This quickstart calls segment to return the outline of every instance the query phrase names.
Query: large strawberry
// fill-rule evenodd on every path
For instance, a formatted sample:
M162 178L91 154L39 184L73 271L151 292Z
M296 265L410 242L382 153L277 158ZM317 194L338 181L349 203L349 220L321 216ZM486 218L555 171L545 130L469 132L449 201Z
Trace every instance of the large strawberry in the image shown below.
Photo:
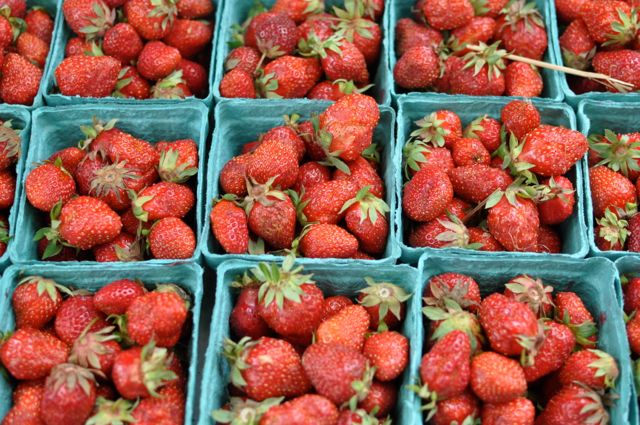
M471 387L477 396L486 403L505 403L513 400L523 395L527 389L527 385L522 367L514 360L493 352L485 352L474 357L471 364L471 375L470 379Z
M54 324L56 333L60 339L69 345L73 344L84 331L98 331L107 326L104 315L96 309L93 303L93 297L89 295L76 295L68 298L64 301L58 310Z
M638 70L640 66L640 51L626 49L613 51L604 51L596 53L593 59L593 66L596 72L603 73L613 78L624 81L632 85L631 91L640 89L640 78L638 78ZM614 92L624 92L629 90L628 88L624 89L615 84L606 85L608 90Z
M55 76L58 87L63 95L89 97L105 97L110 96L115 89L121 67L120 61L110 56L85 56L79 55L69 57L63 60L58 66L55 71Z
M359 305L350 305L345 307L335 314L321 323L318 327L316 333L316 342L327 344L339 344L361 351L365 342L365 336L370 326L370 320L365 308Z
M358 241L355 237L338 225L332 224L313 224L302 237L300 241L300 252L305 256L311 258L352 258L356 253L358 249Z
M566 361L559 374L559 380L562 385L569 385L577 382L585 385L597 391L614 387L616 380L620 374L616 360L609 354L600 350L592 349L586 349L572 354Z
M309 188L303 195L299 207L304 215L305 222L310 223L315 223L336 224L345 216L346 212L343 208L346 203L357 195L358 189L350 180L332 180L326 182L320 183Z
M524 141L524 146L517 160L534 165L530 170L540 175L549 176L564 175L588 150L588 143L585 136L579 132L562 127L546 125L541 125L527 134Z
M495 37L500 39L507 50L516 54L534 59L541 59L547 48L548 41L543 18L534 2L526 3L526 0L517 0L511 2L505 10L505 13L498 20Z
M127 1L124 5L124 9L125 15L128 21L144 39L151 40L158 40L168 35L171 30L175 20L177 12L176 3L172 0L161 0L157 1L147 0L136 0L132 1Z
M537 243L540 224L538 212L536 206L530 199L526 199L516 195L509 199L512 195L501 195L496 204L492 198L487 204L489 212L487 221L490 233L509 251L532 251Z
M98 290L94 295L93 301L96 308L106 315L120 314L124 314L131 303L137 298L145 294L146 290L140 281L136 281L128 279L121 279L109 283Z
M112 380L120 395L127 399L133 400L140 397L158 396L158 390L163 386L175 380L178 376L169 368L172 355L164 348L158 348L152 343L141 347L134 347L120 352L116 355L111 375Z
M4 366L13 377L22 380L33 380L47 377L53 367L66 361L69 351L69 346L51 334L30 328L23 328L18 330L5 341L0 349L0 357Z
M270 179L265 185L254 185L248 184L249 194L245 199L245 210L247 213L249 229L257 236L262 239L272 248L276 250L290 248L295 237L296 221L296 208L288 195L281 191L271 189L270 184L274 179Z
M91 414L96 398L96 386L94 374L89 370L73 364L66 363L54 367L46 381L41 406L41 415L44 423L62 423L72 425L83 425Z
M452 184L456 196L468 201L480 203L486 199L497 190L506 190L513 181L509 174L506 171L483 164L474 164L466 166L459 167L449 170L448 175Z
M144 222L153 221L164 218L171 217L183 218L192 209L195 203L195 196L192 190L187 186L169 182L160 182L146 188L139 192L137 196L129 195L133 197L132 204L132 209L136 218Z
M400 376L408 364L409 354L409 340L403 335L394 331L384 331L373 335L366 340L363 349L363 353L369 360L376 369L375 378L381 381L390 381Z
M598 166L589 169L589 176L594 214L596 218L602 217L607 209L616 215L618 209L624 210L628 204L636 203L636 191L634 186L628 178L619 173L617 173L605 166Z
M168 217L158 220L152 227L148 235L148 239L149 248L154 258L159 259L188 259L192 257L194 253L196 245L196 236L191 228L182 219L175 217Z
M567 326L551 321L544 323L544 339L542 343L538 348L535 356L532 361L532 365L524 367L524 371L527 382L533 382L543 377L560 369L565 362L569 357L575 345L575 338L572 332Z
M440 0L427 0L423 2L421 9L429 25L438 30L453 30L469 23L472 19L474 15L474 10L470 0L456 0L452 1Z
M444 212L446 208L451 202L453 198L453 187L451 182L447 175L440 171L424 168L417 173L405 186L403 192L402 204L404 213L410 218L415 221L426 222L434 219Z
M283 13L264 12L256 16L251 20L244 36L244 42L246 46L258 49L267 58L272 59L293 53L296 47L298 40L298 31L295 23L287 14Z
M609 423L609 415L604 405L600 395L596 392L580 385L572 384L560 389L551 399L547 404L541 415L538 417L538 421L546 425L560 425L572 422L577 423L590 423L600 425L604 425Z
M610 1L606 2L584 2L579 11L580 18L583 19L591 37L596 43L610 45L622 46L626 44L634 38L635 28L631 16L632 12L629 4L623 1Z
M29 327L36 329L41 329L54 318L62 302L62 296L60 292L68 293L68 290L54 281L40 276L30 276L21 280L14 291L11 299L16 319L16 324L17 328Z
M264 184L273 179L271 183L273 187L283 190L290 188L295 184L299 169L297 153L291 150L291 146L276 139L269 139L259 145L253 153L247 158L246 169L246 177L252 178L255 183Z
M42 70L32 63L26 58L16 53L9 53L3 58L2 65L2 77L0 81L0 96L5 103L29 105L33 104L34 99L38 92L42 76Z
M134 28L130 24L124 23L119 23L107 30L104 36L102 47L105 54L119 59L124 65L128 65L137 59L143 48L143 43L140 37Z
M184 58L192 58L199 53L204 50L211 41L213 34L213 26L210 22L197 20L181 19L177 19L174 23L172 30L163 40L167 44L177 49Z
M115 10L113 10L102 0L65 0L62 5L62 9L66 22L77 35L84 37L90 40L96 38L102 37L105 33L113 24L115 20Z

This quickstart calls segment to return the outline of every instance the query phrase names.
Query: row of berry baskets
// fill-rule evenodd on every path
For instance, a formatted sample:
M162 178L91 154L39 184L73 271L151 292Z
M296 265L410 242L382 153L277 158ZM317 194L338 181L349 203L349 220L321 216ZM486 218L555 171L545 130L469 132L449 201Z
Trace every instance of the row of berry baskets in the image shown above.
M273 6L274 1L266 1L258 7L253 0L213 3L214 7L177 7L169 5L156 12L152 22L138 17L142 8L126 7L118 1L96 3L96 10L90 2L43 1L26 4L30 9L21 31L26 31L25 40L9 42L14 50L3 64L5 77L0 91L6 103L20 103L32 108L44 105L64 105L99 101L120 103L143 101L153 103L174 102L185 97L197 99L208 105L229 97L331 98L331 85L324 87L320 77L324 73L329 81L349 80L350 86L335 83L334 91L365 90L382 105L389 105L402 96L429 96L437 92L461 96L468 94L538 97L559 101L565 100L575 108L581 100L636 101L636 93L615 93L612 81L590 80L541 66L530 68L529 62L539 60L555 65L565 65L582 72L589 71L600 42L605 47L596 69L620 80L633 78L633 41L627 36L637 17L625 8L591 13L569 13L564 1L556 8L555 1L513 2L499 13L477 11L474 20L466 19L461 27L437 21L420 9L422 3L411 0L394 0L386 3L384 14L370 13L378 22L368 21L369 17L348 2L328 0L322 9L337 15L325 15L330 28L336 22L337 34L358 44L358 39L372 38L376 44L362 59L360 74L345 67L354 63L325 64L329 44L323 39L315 44L309 42L324 25L308 19L308 14L320 11L319 6L289 23L271 22L264 23L287 32L288 25L302 24L288 51L268 51L275 41L269 38L248 41L245 32L256 30L247 23L252 16ZM459 63L481 63L470 79L459 71L453 85L443 76L416 81L414 75L429 75L432 70L404 53L419 46L432 50L425 54L453 58L445 64L446 74ZM306 73L318 73L308 87L284 88L289 82L285 69L290 66L300 66L309 55L322 58L322 69L306 68ZM501 73L499 88L468 85L489 72ZM604 35L587 32L597 25L578 26L589 16L606 14L609 20L598 27ZM508 25L521 31L541 30L537 36L525 34L503 34L503 28ZM615 53L616 57L604 58L613 43L627 48ZM476 42L487 48L481 53L460 47ZM510 57L494 59L508 51L525 57L524 63ZM18 11L10 19L25 18L25 11ZM252 87L248 92L237 87L248 82ZM245 66L255 71L240 75ZM247 51L233 49L244 44ZM238 70L224 82L227 73ZM259 75L255 69L266 71L267 75ZM85 7L84 15L73 14Z

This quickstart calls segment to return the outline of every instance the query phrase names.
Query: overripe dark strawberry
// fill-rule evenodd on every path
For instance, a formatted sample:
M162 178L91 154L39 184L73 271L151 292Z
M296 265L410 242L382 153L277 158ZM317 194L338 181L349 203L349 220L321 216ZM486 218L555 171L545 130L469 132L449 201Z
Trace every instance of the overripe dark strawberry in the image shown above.
M158 40L166 36L171 30L176 17L177 11L176 4L169 0L161 0L157 3L150 0L135 0L133 1L127 1L124 5L124 12L129 24L133 26L141 37L147 40Z
M59 64L55 71L55 76L58 87L61 93L68 96L97 97L105 97L110 96L116 86L121 66L120 61L110 56L88 56L78 55L66 58Z
M486 403L507 403L523 395L527 389L527 385L522 367L514 360L493 352L485 352L474 357L471 363L471 375L470 379L471 387L477 396Z
M410 218L415 221L426 222L434 219L444 212L453 199L453 186L447 175L442 172L427 168L423 168L404 186L402 203L404 213Z
M422 11L429 25L438 30L452 30L467 24L471 21L474 15L474 10L472 4L467 0L456 0L452 1L438 0L426 0L422 6Z
M493 425L497 425L504 421L509 421L509 423L528 424L533 424L535 419L536 410L532 401L524 397L519 397L509 402L495 404L489 403L485 404L482 409L482 424Z
M403 54L397 62L394 69L394 79L399 86L406 89L425 89L432 85L432 84L440 74L439 59L431 46L417 46L409 49Z
M409 18L401 18L396 24L395 33L396 41L396 48L397 54L400 58L410 49L414 47L421 46L437 47L443 41L443 37L440 32L430 27L421 24Z
M365 342L365 336L370 326L370 321L369 316L365 308L359 305L350 305L342 309L334 315L321 323L318 327L316 333L316 342L324 344L339 344L361 352Z
M30 328L23 328L18 330L5 341L0 349L0 357L4 366L14 378L22 380L33 380L47 377L53 367L66 361L69 351L68 345L48 333Z
M263 54L267 57L273 59L285 55L289 55L295 50L298 40L298 31L295 22L284 13L265 12L254 17L251 21L244 36L244 42L246 46L258 49Z
M541 120L539 111L537 109L531 102L515 100L515 101L510 102L501 110L501 120L507 131L513 133L517 139L521 139L530 132L540 126Z
M312 258L349 258L356 254L358 247L358 242L356 238L341 227L333 224L316 224L311 226L308 232L304 235L300 241L300 250L304 256Z
M149 246L153 257L157 259L187 259L192 257L196 247L196 237L192 229L183 221L179 218L175 217L169 217L158 220L152 227L148 237Z
M505 71L505 96L538 97L543 93L544 83L542 77L537 69L531 65L519 62L512 62L507 67Z
M34 99L37 94L42 76L42 70L32 63L26 58L14 53L8 53L4 58L2 62L2 77L0 80L0 96L5 103L16 104L31 105Z
M28 327L36 329L41 329L54 318L62 302L62 296L59 290L63 288L53 280L38 276L31 276L21 280L12 295L11 300L15 315L16 327L21 328Z
M115 18L115 11L111 10L103 0L65 0L62 5L62 9L66 23L78 36L93 39L102 37L107 29L113 25Z
M96 308L106 315L120 314L124 314L131 303L138 297L143 295L147 292L141 282L128 279L122 279L109 283L100 289L94 294L93 301Z
M242 288L229 317L229 321L231 329L236 337L243 338L246 336L256 340L264 336L268 336L271 332L266 322L262 319L258 313L259 298L258 295L259 290L258 286L246 286Z
M96 397L96 388L95 377L91 371L82 367L68 363L64 363L53 368L50 376L46 379L41 404L41 416L44 423L63 423L71 425L83 425L92 412Z
M128 65L137 59L143 48L143 43L140 37L134 28L130 25L126 23L119 23L107 30L104 36L102 47L105 54L119 59L124 65Z

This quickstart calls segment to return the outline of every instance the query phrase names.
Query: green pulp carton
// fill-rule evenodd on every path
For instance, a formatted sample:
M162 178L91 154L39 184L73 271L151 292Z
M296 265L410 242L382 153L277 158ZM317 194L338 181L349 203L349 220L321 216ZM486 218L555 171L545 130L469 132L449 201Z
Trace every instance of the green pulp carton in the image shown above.
M20 136L21 142L19 159L15 165L16 181L16 188L14 198L14 202L9 211L7 219L9 227L9 234L11 238L8 243L7 249L0 257L0 272L10 265L9 250L14 242L16 231L16 224L19 214L19 203L21 188L20 184L26 161L26 153L28 149L29 140L31 129L31 115L27 107L16 105L5 105L0 105L0 119L2 122L11 120L13 128L20 131Z
M224 4L224 0L211 0L215 7L213 35L210 45L211 55L208 66L208 90L204 98L190 97L186 99L147 99L141 100L112 97L98 98L74 96L68 96L60 94L55 80L55 70L65 57L65 50L68 40L76 36L67 24L62 11L60 11L52 46L52 52L50 52L50 63L43 77L42 92L47 105L53 106L94 103L98 102L102 104L118 104L135 103L141 105L174 105L187 100L197 99L209 106L213 103L213 80L214 76L217 34Z
M243 23L247 19L250 9L256 4L255 0L235 0L233 1L226 1L219 29L215 65L216 67L213 86L213 92L216 102L225 99L220 93L219 86L225 73L224 66L225 60L231 50L228 43L232 38L234 25ZM389 105L391 101L391 93L392 77L389 71L388 62L388 54L389 44L387 16L386 12L379 24L383 32L383 38L380 53L379 62L376 69L370 69L371 82L375 86L366 93L375 98L380 105ZM344 0L325 0L325 9L328 13L334 6L344 8ZM262 0L261 3L269 9L276 0ZM300 100L307 103L318 102L311 100ZM268 99L261 102L271 101Z
M569 85L567 75L558 71L556 74L560 89L567 103L576 108L581 101L588 100L622 102L640 102L640 93L635 92L631 93L595 92L589 92L582 94L578 94L573 91ZM553 64L564 66L562 51L559 42L559 38L564 31L565 26L559 21L555 5L555 1L548 1L547 4L549 18L547 26L550 30L550 47L553 51L552 60Z
M417 0L392 0L386 3L390 11L388 23L389 41L389 63L391 72L394 68L398 59L395 47L396 45L396 37L395 28L398 21L403 18L413 18L412 10L417 2ZM541 97L550 99L556 101L562 101L564 96L560 86L560 76L558 72L545 69L540 69L544 84L544 88ZM548 47L543 60L547 62L552 62L554 56L552 47L553 41L550 29L554 21L549 11L545 0L535 0L538 9L543 16L548 35ZM439 94L430 92L412 92L408 93L393 82L390 87L394 101L397 101L400 96L409 96L428 97ZM448 95L453 103L460 99L464 99L466 95ZM505 96L488 96L481 99L501 98Z
M166 105L116 104L99 105L93 104L41 108L34 112L32 137L21 184L23 186L30 171L37 167L38 163L47 159L55 152L67 147L74 146L84 138L80 130L80 125L90 125L94 117L104 121L117 119L117 127L136 136L154 143L163 140L192 139L199 145L199 173L188 181L196 197L196 204L190 213L185 217L185 221L193 230L196 236L202 227L202 201L205 173L204 169L208 126L208 110L202 103L191 101L171 106L171 113L167 114ZM26 193L22 191L20 197L20 212L16 225L17 232L15 240L10 247L10 255L13 263L35 262L40 260L37 250L37 243L33 239L35 232L42 227L46 227L46 215L32 207L27 200ZM147 260L152 263L171 263L176 260ZM199 260L200 252L197 245L192 260Z
M186 393L185 424L192 423L196 405L196 390L198 363L198 345L200 312L202 300L202 270L197 264L184 264L169 266L162 266L155 264L136 265L130 263L126 264L112 264L95 266L81 265L64 266L47 264L15 265L6 270L1 281L0 306L2 306L0 320L0 330L3 332L15 330L15 318L11 303L12 294L18 282L25 276L41 276L52 279L61 284L93 292L113 281L126 278L139 279L151 290L156 283L173 283L184 289L190 296L190 319L185 325L185 332L191 332L186 346L182 346L182 342L176 347L184 353L183 361L188 374ZM4 417L11 406L12 391L13 383L9 381L6 374L0 381L0 417Z
M419 367L421 337L421 295L419 291L419 276L416 269L403 265L396 266L380 265L375 267L363 265L329 264L304 264L304 273L313 274L312 278L323 292L325 296L342 295L353 298L357 295L359 290L367 287L363 277L370 277L377 282L386 281L400 286L413 295L407 302L406 315L400 331L410 339L410 362L398 387L400 392L395 412L392 415L394 424L420 424L420 414L416 395L407 389ZM255 267L257 263L235 260L222 263L217 270L216 302L211 321L212 332L205 357L198 425L214 425L211 414L214 410L221 408L228 400L227 384L229 380L229 369L222 353L223 341L230 336L229 317L235 302L236 295L230 284L245 272Z
M215 112L216 127L214 131L207 172L207 187L205 217L209 216L213 206L213 200L220 196L219 178L221 170L230 159L240 153L244 144L256 140L259 135L277 126L283 125L283 115L299 114L302 120L307 120L315 114L319 114L329 106L329 102L312 102L277 100L263 102L252 100L223 100L217 106ZM392 160L394 145L393 136L394 132L395 114L391 108L382 106L381 117L374 136L374 142L382 148L381 161L382 176L385 186L385 200L391 209L389 217L390 230L386 249L381 260L363 260L369 263L393 263L399 255L393 241L394 229L393 224L393 215L396 199L394 192L394 178L396 163ZM223 261L231 259L241 259L263 261L275 261L278 257L271 255L226 254L218 244L212 232L210 220L205 220L203 232L201 236L201 250L209 266L214 267ZM322 263L327 261L321 259L299 258L301 263ZM345 259L347 260L335 259L330 262L352 262L357 260Z
M598 347L612 355L616 360L620 369L620 374L614 390L619 397L610 408L611 424L616 425L629 424L629 404L631 396L632 375L629 350L621 308L616 297L620 285L616 279L617 273L613 263L603 258L593 258L582 260L558 257L546 258L485 258L477 256L449 256L430 252L421 258L419 267L423 288L432 277L443 273L452 272L461 273L473 277L479 285L483 297L504 289L504 284L514 277L525 274L542 279L545 283L554 287L556 291L572 291L577 293L593 316L598 327Z
M636 103L587 100L582 100L578 106L577 113L580 131L586 136L593 134L602 134L606 128L618 133L625 133L636 132L640 130L640 122L636 119L640 113L640 103ZM603 256L613 260L625 256L637 255L637 253L625 251L604 251L599 249L595 243L595 228L596 224L593 209L590 186L589 167L584 167L583 172L585 203L584 213L586 217L590 252L594 256Z
M402 209L403 167L403 148L408 140L412 131L416 128L414 122L433 112L444 109L451 110L460 116L464 126L476 118L485 114L499 119L502 108L513 99L505 98L487 98L480 102L472 97L454 98L447 96L420 97L414 96L407 96L399 99L398 127L396 147L394 158L396 176L397 210L395 215L397 243L401 248L401 258L404 262L415 263L424 252L435 253L441 252L476 255L494 258L502 256L517 257L534 255L549 259L551 254L475 251L456 248L435 249L431 248L413 248L408 245L408 222L403 215ZM584 216L582 211L585 197L582 184L583 170L586 166L586 159L582 159L566 174L574 185L576 201L574 212L558 229L563 242L562 253L557 255L575 258L584 258L588 252L588 246ZM540 112L543 123L562 126L572 129L576 129L576 120L572 109L566 105L536 98L533 102Z

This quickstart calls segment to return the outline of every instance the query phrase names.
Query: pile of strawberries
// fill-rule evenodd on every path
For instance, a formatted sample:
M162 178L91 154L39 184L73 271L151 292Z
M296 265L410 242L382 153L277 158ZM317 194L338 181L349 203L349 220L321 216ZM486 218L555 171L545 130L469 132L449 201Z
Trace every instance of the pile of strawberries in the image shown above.
M589 173L592 203L595 222L595 240L597 247L601 250L608 250L640 252L640 217L637 213L638 192L640 188L637 184L640 173L640 133L617 133L606 128L603 134L590 134L589 139L590 146L589 153Z
M193 190L185 183L198 172L198 146L193 140L159 141L155 145L115 127L116 119L105 123L94 118L93 125L80 127L87 138L80 143L80 147L70 147L59 151L30 171L25 180L25 192L31 207L49 215L48 226L38 230L34 239L39 241L38 250L43 260L58 261L92 260L103 262L144 260L146 251L154 259L190 259L195 251L196 237L194 231L183 219L195 207L196 197Z
M0 257L6 252L7 246L10 239L9 232L9 223L8 219L9 209L13 207L16 189L16 174L15 165L18 161L21 153L21 145L20 130L14 129L11 120L4 121L0 121Z
M0 351L0 358L5 369L17 381L13 394L13 406L4 419L4 424L61 424L70 425L128 423L143 425L184 424L186 374L175 349L180 339L189 311L188 296L176 285L162 284L149 293L139 281L123 279L108 284L94 294L83 291L72 291L50 279L39 276L29 276L20 281L11 298L16 320L16 331L4 335Z
M336 100L348 94L363 92L370 88L371 74L375 70L381 53L382 31L379 23L384 9L384 0L344 0L344 10L334 6L331 14L325 12L324 0L277 0L269 11L260 5L251 11L247 20L235 30L231 45L236 48L230 52L225 61L225 74L219 86L221 96L229 98L303 98Z
M640 318L638 314L640 307L640 278L633 275L621 276L622 287L624 294L624 308L627 334L632 356L635 360L633 367L636 388L640 388L640 376L637 371L640 364L638 357L640 357Z
M39 90L40 84L50 47L54 25L53 19L44 8L36 6L27 9L26 0L5 0L0 2L0 67L1 71L0 86L0 98L4 103L15 104L32 105Z
M472 277L456 273L446 273L431 278L425 292L425 314L430 320L427 352L421 361L420 370L421 385L413 388L425 400L424 408L433 424L471 423L480 418L483 425L504 424L534 425L590 424L607 425L609 416L604 403L608 396L605 392L613 388L619 372L616 360L606 352L596 349L598 329L591 314L575 292L558 292L538 279L523 275L511 279L505 286L504 293L495 292L481 300L479 286ZM543 410L536 419L536 406Z
M446 110L437 111L416 122L417 127L404 149L406 183L403 190L403 212L412 223L408 231L408 245L415 247L445 248L453 247L491 251L520 251L558 253L562 248L562 241L554 227L564 222L573 212L576 201L572 182L564 176L588 151L588 141L581 133L563 127L542 124L539 111L532 103L525 101L512 101L502 108L500 120L484 115L469 123L463 132L461 120L454 112Z
M371 259L384 253L389 231L388 206L383 200L385 189L378 170L376 145L372 144L374 131L380 118L380 109L373 98L359 94L352 94L342 98L310 121L297 123L296 117L289 117L286 125L273 128L255 141L249 141L244 146L241 154L227 162L220 173L221 198L215 200L210 216L213 235L225 253L236 254L259 254L269 251L287 250L316 258L348 258Z
M165 99L179 99L193 96L203 98L208 94L208 68L211 55L211 42L213 35L213 4L211 0L64 0L62 7L66 22L76 36L68 40L65 50L65 59L56 67L55 74L58 89L62 95L100 98L111 96L138 99L156 98Z
M564 65L581 70L592 70L632 84L632 90L640 90L640 22L638 18L638 1L625 1L611 0L603 1L581 0L555 0L557 13L560 20L566 27L559 39ZM625 92L629 90L612 83L605 85L594 80L580 77L569 77L569 83L572 90L578 94L595 91Z
M233 284L242 288L230 317L230 327L238 343L228 338L224 344L224 353L231 367L231 400L223 409L215 411L213 417L219 423L238 423L250 414L262 425L293 424L339 425L357 423L376 425L392 423L388 417L395 407L398 388L397 381L407 366L409 358L409 339L395 330L401 326L405 312L405 302L411 297L401 288L389 282L376 283L370 278L364 278L368 285L358 293L356 303L344 296L325 297L321 289L311 280L312 275L303 275L303 267L294 267L294 257L288 256L282 266L262 263Z
M410 91L429 90L450 94L536 97L543 92L543 81L538 69L525 63L508 61L505 57L507 52L528 58L539 60L543 57L548 45L546 28L543 19L534 2L528 3L524 0L419 0L414 9L414 19L402 18L396 24L396 48L398 59L394 71L394 80L399 87ZM481 51L472 51L466 47L471 45L482 47Z

